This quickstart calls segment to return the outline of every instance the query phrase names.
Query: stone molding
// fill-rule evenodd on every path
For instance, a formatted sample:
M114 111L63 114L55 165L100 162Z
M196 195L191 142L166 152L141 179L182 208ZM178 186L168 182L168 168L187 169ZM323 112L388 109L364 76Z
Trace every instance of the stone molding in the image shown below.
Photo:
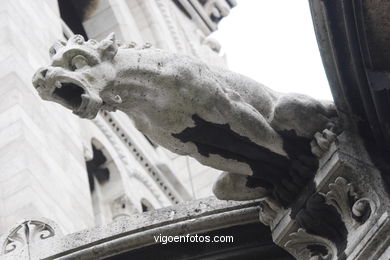
M258 201L235 202L231 201L222 201L212 197L205 199L194 201L130 216L122 217L109 224L88 229L64 236L55 234L50 240L44 240L38 245L32 245L31 255L31 259L100 259L111 256L120 254L120 253L155 244L154 236L161 234L168 235L187 234L198 234L212 230L242 224L255 223L258 218ZM12 259L26 259L24 258L9 258ZM0 260L3 256L0 252Z
M155 0L156 5L160 12L170 33L172 38L175 45L176 50L179 52L184 52L185 50L185 46L181 37L177 24L173 19L169 6L167 6L168 2L167 1L159 0Z

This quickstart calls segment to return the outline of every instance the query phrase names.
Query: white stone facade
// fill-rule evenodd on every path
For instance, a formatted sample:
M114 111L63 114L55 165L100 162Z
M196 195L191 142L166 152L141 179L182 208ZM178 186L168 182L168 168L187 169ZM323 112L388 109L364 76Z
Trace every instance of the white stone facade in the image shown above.
M31 77L39 67L49 62L48 49L54 41L70 34L60 16L59 6L57 0L2 0L0 7L0 155L0 233L4 233L15 223L21 220L43 217L54 220L66 234L97 225L107 223L120 216L152 208L159 208L195 198L211 195L211 186L218 172L201 165L192 159L175 155L160 147L153 146L143 135L136 130L125 114L118 112L102 112L92 121L80 119L58 105L41 100L31 84ZM83 25L88 37L100 40L110 32L115 32L118 39L126 43L134 42L141 44L149 43L156 47L195 56L214 65L224 66L224 58L218 55L218 44L207 38L209 32L201 28L194 18L190 20L171 0L99 0L96 10L90 12ZM93 159L92 145L103 153L106 160L103 166L109 170L109 179L100 183L95 179L94 192L90 192L86 161Z

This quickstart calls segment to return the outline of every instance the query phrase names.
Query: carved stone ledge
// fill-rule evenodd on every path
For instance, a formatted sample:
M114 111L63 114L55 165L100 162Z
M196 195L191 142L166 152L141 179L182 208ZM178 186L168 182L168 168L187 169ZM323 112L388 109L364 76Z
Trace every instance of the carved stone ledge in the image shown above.
M223 228L239 225L243 225L257 222L258 206L258 201L247 201L243 202L225 201L218 200L213 197L200 200L186 202L179 205L168 207L120 218L106 225L94 227L64 236L57 239L56 235L52 241L45 240L39 247L34 246L35 251L31 259L108 259L113 256L118 256L123 253L142 248L146 250L151 250L149 246L156 246L155 236L167 235L198 234ZM151 259L160 259L166 255L160 255ZM150 259L148 258L134 258L130 257L129 259ZM202 259L203 254L197 259ZM172 257L168 259L176 259Z
M260 220L271 227L274 242L288 251L298 259L325 259L329 260L338 259L368 259L375 260L389 252L390 242L387 238L390 227L389 209L390 205L389 197L383 185L381 174L372 163L365 150L359 137L349 132L343 132L320 160L319 167L314 179L314 187L309 187L299 195L295 203L289 209L270 207L267 201L261 202Z

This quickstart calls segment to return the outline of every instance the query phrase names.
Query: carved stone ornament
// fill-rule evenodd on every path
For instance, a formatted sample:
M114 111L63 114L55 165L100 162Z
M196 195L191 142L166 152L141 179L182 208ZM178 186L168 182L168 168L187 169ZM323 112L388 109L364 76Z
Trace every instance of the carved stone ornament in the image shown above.
M29 247L33 243L39 240L43 240L54 236L55 234L54 229L49 225L40 221L33 220L25 221L18 226L12 230L6 238L2 246L2 254L7 254L16 250L21 249L25 247Z
M137 209L135 207L131 202L127 195L122 195L112 201L110 205L112 216L113 221L122 217L130 216L130 215L138 213Z
M337 251L336 247L333 242L325 238L307 233L305 229L299 228L298 231L290 234L290 241L286 242L285 247L299 260L337 260Z
M190 156L208 166L225 171L214 187L215 195L221 199L244 200L268 197L273 197L284 206L289 205L301 190L312 178L318 167L318 158L312 153L313 141L323 148L333 135L315 133L322 132L337 120L337 113L333 102L319 101L307 96L298 94L280 94L246 77L230 71L212 67L194 58L153 48L147 46L140 48L117 43L114 34L110 34L107 38L99 42L94 40L85 41L81 35L72 36L67 42L58 42L50 49L51 65L38 70L33 78L33 84L42 98L59 103L70 109L79 117L93 119L101 109L110 111L121 110L131 118L139 130L156 143L178 154Z
M335 207L340 214L348 230L352 230L358 226L363 224L370 216L374 209L374 204L372 200L368 198L359 198L358 194L356 193L352 184L348 182L345 178L341 177L337 177L334 183L329 184L330 191L326 193L326 202L331 205Z

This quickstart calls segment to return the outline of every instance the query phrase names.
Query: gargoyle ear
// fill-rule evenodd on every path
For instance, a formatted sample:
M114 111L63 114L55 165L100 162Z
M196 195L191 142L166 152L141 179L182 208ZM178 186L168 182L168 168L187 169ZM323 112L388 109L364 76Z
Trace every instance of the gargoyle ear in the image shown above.
M108 60L113 58L116 54L118 49L118 46L115 39L115 35L114 33L110 33L107 37L100 42L98 48L101 54L102 59L104 60Z

